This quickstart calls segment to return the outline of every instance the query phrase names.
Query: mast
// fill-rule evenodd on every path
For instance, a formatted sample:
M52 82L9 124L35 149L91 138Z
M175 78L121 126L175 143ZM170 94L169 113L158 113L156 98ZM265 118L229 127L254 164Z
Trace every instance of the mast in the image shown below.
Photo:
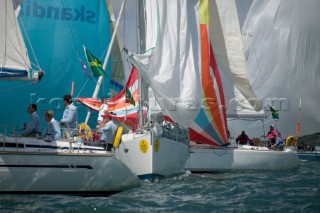
M144 9L142 0L138 0L137 7L137 21L136 19L137 25L137 51L140 55L141 53L141 51L145 49L145 42L142 42L141 39L145 40L144 34L141 32L145 30L145 26L140 23L144 23ZM138 81L139 101L139 108L138 112L139 126L140 131L142 131L142 126L144 125L143 114L143 103L144 95L143 91L142 82L143 80L141 76L138 71Z
M110 43L107 54L106 55L103 66L103 70L105 70L109 59L113 44L116 37L116 34L119 26L120 20L124 10L124 5L125 7L126 0L123 0L122 3L121 7L116 23L114 31L112 35ZM92 96L92 98L97 98L98 93L100 89L101 84L103 79L103 76L99 76L99 78L96 85L94 92ZM91 110L88 111L85 121L85 124L87 124L91 114ZM108 0L106 0L106 5L108 4Z

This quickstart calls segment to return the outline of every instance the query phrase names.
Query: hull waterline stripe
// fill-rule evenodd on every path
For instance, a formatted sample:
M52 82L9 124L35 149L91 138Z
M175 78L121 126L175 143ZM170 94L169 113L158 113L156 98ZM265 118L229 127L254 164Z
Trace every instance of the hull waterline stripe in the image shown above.
M93 169L92 166L88 165L22 165L16 164L12 164L10 165L0 165L0 168L5 168L3 167L12 168L70 168L87 169Z

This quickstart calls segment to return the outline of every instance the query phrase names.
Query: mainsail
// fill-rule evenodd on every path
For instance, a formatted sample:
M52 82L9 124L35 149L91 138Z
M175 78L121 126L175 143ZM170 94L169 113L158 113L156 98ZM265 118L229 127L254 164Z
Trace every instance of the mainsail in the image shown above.
M43 71L39 68L38 72L32 68L25 43L21 33L20 27L18 21L18 9L20 6L12 0L2 0L0 3L0 27L1 25L0 36L0 80L40 80L43 75Z
M248 74L253 88L258 97L262 100L264 106L268 111L268 117L265 121L265 126L274 122L269 108L270 104L273 108L279 112L279 118L275 125L281 133L284 138L294 134L299 112L299 103L301 98L301 127L300 136L303 136L320 132L320 114L318 113L320 84L319 85L320 56L319 58L320 46L320 24L319 1L303 1L295 0L269 1L267 0L255 1L240 0L236 2L241 26L244 49L247 58ZM254 135L257 129L263 129L263 124L261 123L253 129L246 125L247 133ZM243 126L248 124L242 123L234 126Z

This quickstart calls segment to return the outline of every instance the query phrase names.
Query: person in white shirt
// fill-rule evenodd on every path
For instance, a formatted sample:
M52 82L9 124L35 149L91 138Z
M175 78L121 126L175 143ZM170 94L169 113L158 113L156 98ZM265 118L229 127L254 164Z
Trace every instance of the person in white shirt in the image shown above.
M72 103L72 99L71 95L64 95L63 98L64 104L66 107L63 114L63 117L60 122L62 126L63 125L67 124L67 128L73 129L77 128L78 116L77 110L76 106Z
M102 116L106 113L108 112L108 106L107 102L108 103L107 99L103 97L102 99L101 97L101 100L102 104L99 109L99 113L98 116L97 121L99 125L103 122L103 118Z
M44 115L45 119L48 123L48 125L44 132L43 132L41 137L46 141L49 142L61 139L61 130L59 124L54 118L54 114L52 110L47 110Z
M41 134L41 129L40 120L38 115L36 111L37 111L37 105L35 104L29 104L28 109L28 111L30 115L30 121L27 126L21 134L20 137L26 137L30 136L31 137L35 137L37 133L38 134Z
M115 134L117 129L117 125L113 122L112 117L109 113L107 113L101 117L103 117L103 123L102 123L99 125L97 125L98 132L102 133L101 134L100 141L101 143L105 143L107 146L107 150L110 151L113 145Z

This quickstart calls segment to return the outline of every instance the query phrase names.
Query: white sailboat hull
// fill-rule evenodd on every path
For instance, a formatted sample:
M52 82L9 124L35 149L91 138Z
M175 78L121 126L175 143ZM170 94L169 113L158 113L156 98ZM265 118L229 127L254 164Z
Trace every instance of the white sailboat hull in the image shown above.
M107 195L111 194L135 187L140 185L140 181L132 171L115 157L113 153L106 152L102 149L98 151L99 147L94 148L87 146L83 146L79 149L76 144L72 143L69 150L69 142L52 142L48 143L41 140L24 138L18 139L16 143L10 143L16 139L6 137L6 141L1 140L0 157L0 193L34 193L57 194L103 195ZM17 145L15 148L10 145Z
M141 134L134 133L130 133L122 136L122 140L120 146L115 151L116 156L124 163L141 179L152 179L158 177L167 177L176 175L183 172L187 159L189 155L189 148L187 143L179 142L167 138L161 137L158 138L149 133Z
M244 146L241 148L227 148L229 147L224 148L196 147L190 147L190 155L186 164L185 169L194 172L211 172L215 171L238 170L273 170L294 169L299 166L299 159L297 153L293 151L279 151L269 150L263 147L258 147L254 148L251 146Z

